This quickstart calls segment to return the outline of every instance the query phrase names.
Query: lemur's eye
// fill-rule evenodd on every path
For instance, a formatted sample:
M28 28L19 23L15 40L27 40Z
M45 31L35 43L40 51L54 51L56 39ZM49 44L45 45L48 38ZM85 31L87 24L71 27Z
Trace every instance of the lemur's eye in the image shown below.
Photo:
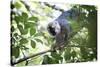
M48 28L51 35L55 36L56 35L55 28L54 28L50 26Z

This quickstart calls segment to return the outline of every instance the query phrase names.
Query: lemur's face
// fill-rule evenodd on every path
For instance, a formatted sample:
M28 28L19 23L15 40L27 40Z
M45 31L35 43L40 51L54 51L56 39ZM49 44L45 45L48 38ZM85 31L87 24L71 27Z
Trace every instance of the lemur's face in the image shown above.
M51 35L54 36L60 33L61 29L60 24L56 21L54 22L50 22L48 25L48 30Z

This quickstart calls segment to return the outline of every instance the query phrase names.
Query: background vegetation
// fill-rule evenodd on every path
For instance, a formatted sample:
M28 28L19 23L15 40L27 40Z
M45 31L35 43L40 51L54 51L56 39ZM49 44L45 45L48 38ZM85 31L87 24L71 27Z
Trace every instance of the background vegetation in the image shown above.
M41 55L36 56L18 64L17 65L17 66L24 65L29 65L46 64L57 64L70 63L79 62L96 61L97 59L97 9L96 7L91 5L92 6L86 5L81 5L73 4L75 5L70 4L62 3L61 4L57 3L36 2L32 1L26 1L28 2L16 0L11 2L11 61L16 61L20 59L21 58L25 57L30 56L33 54L35 54L50 49L51 45L54 44L54 39L51 37L46 29L47 24L54 19L59 16L62 10L65 10L70 9L70 8L79 10L80 13L78 18L73 20L70 16L67 20L69 20L73 31L76 32L72 38L70 39L68 44L64 50L58 50L55 52L48 52ZM57 9L54 7L57 6L58 9Z

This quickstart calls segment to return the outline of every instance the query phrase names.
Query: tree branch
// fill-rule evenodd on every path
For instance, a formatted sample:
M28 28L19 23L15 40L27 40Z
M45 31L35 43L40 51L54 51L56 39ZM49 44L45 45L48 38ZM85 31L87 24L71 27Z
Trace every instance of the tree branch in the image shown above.
M55 5L51 5L46 2L44 2L45 5L52 8L52 9L59 10L59 11L64 12L64 10L60 8L59 8Z
M46 50L48 51L39 52L41 53L34 54L31 56L25 57L21 59L20 59L16 62L11 61L11 65L14 65L27 60L28 59L29 59L36 56L44 54L48 52L51 52L53 50Z
M45 15L41 13L40 13L35 10L32 9L30 4L27 3L30 1L21 1L21 4L22 2L27 10L27 12L28 10L33 17L33 15L34 13L39 15L42 16L47 16L49 15Z

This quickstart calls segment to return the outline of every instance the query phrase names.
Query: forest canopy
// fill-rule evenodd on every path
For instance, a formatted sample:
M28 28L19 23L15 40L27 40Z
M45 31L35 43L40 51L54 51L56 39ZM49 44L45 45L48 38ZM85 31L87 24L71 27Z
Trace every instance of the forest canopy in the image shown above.
M11 24L11 64L21 59L21 58L25 58L34 54L40 53L40 52L49 50L53 44L54 44L55 40L48 32L46 28L47 28L47 24L55 19L64 11L68 10L73 9L77 10L79 14L78 15L77 17L72 18L72 16L70 16L65 20L68 20L70 25L71 25L73 33L72 32L73 36L71 36L67 45L63 50L57 50L54 52L48 52L43 54L37 55L26 60L15 65L18 66L29 65L33 65L52 64L57 64L72 63L81 62L96 61L97 59L97 7L93 5L88 5L72 4L62 3L44 2L26 1L22 1L18 0L14 1L12 0L11 3ZM74 13L73 16L75 15Z

